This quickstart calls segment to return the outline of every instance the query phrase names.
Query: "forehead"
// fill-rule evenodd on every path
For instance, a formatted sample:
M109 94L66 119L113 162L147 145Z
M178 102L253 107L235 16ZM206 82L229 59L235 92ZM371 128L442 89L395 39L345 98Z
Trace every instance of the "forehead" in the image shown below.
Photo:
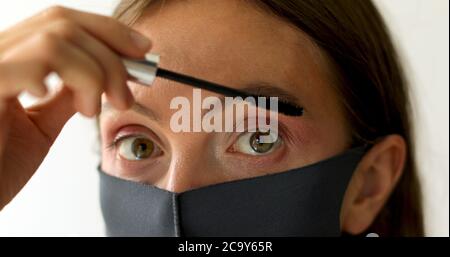
M271 13L249 0L167 0L153 2L145 11L134 27L152 39L153 46L151 51L161 56L160 67L172 70L239 89L247 88L249 84L260 83L274 85L297 98L307 112L303 120L308 116L316 121L323 120L327 125L342 121L342 109L334 87L334 69L326 55L306 34L292 24ZM162 112L167 109L167 103L176 96L185 95L189 98L192 93L192 88L162 79L156 79L153 87L131 87L137 101L151 105Z
M280 74L276 79L278 83L290 83L294 77L298 77L300 72L305 71L305 67L312 67L308 62L313 59L315 47L308 38L299 30L281 19L262 10L250 1L218 0L196 0L189 1L159 1L152 5L146 11L135 27L142 32L148 35L154 42L152 51L161 55L161 66L218 81L227 81L226 78L232 75L238 84L245 74L259 74L263 73Z
M152 52L161 55L159 67L240 89L259 83L273 85L294 96L305 110L305 115L296 120L296 125L301 124L311 139L316 142L324 139L329 145L338 144L347 139L337 136L348 132L340 101L334 89L334 70L327 57L326 53L321 51L306 34L289 23L261 8L250 0L167 0L153 2L133 27L150 38L153 43ZM190 99L193 88L157 77L151 88L137 85L130 85L136 100L162 117L156 127L166 133L171 115L175 111L167 107L174 97L184 96ZM119 116L127 118L128 111ZM208 92L202 92L202 97L208 96ZM106 118L101 121L114 120L114 115L112 119ZM192 137L183 137L185 141ZM321 143L314 147L321 148Z

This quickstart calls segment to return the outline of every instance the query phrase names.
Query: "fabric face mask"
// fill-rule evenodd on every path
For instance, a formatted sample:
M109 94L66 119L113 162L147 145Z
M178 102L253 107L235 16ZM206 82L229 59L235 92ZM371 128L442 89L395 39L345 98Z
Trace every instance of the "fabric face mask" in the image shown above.
M212 185L179 193L175 193L149 185L125 180L108 175L100 170L100 186L101 206L108 236L340 236L340 210L344 194L353 172L365 151L363 147L357 147L331 158L300 168L284 172Z

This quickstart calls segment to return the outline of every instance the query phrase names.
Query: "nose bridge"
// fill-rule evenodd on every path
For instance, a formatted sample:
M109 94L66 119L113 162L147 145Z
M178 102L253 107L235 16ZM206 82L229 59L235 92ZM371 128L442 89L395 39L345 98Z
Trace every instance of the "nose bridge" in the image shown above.
M211 168L213 160L213 157L209 156L211 151L207 151L207 136L203 135L206 133L200 133L186 132L190 134L188 135L185 133L179 133L177 142L175 147L172 147L170 165L163 178L160 186L167 190L178 193L210 184L211 184L214 179ZM183 142L183 137L185 140L187 135L190 139Z
M153 109L168 110L164 112L161 112L159 124L163 129L169 146L170 161L163 175L158 177L157 181L151 181L158 187L177 193L204 186L220 181L219 172L221 165L212 150L213 146L212 141L215 135L205 132L192 132L194 127L194 123L202 120L194 120L194 102L197 98L194 99L193 88L185 85L179 85L175 82L163 80L157 78L151 87L147 88L140 86L134 88L137 100L152 102ZM175 132L171 125L172 119L174 114L183 110L177 109L169 109L171 102L176 97L184 97L189 101L187 117L190 132ZM206 91L201 91L200 101L213 94ZM202 102L197 102L195 106L200 107Z

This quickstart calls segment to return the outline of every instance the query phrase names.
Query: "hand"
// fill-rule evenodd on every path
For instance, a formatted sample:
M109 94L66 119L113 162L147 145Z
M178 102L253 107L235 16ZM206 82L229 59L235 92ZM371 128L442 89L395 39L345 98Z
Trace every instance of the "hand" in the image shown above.
M151 44L149 40L130 28L109 17L92 14L59 7L52 7L30 18L7 30L0 33L0 210L13 199L34 173L46 155L61 129L67 121L76 111L90 117L95 116L100 110L101 94L105 93L108 100L115 108L122 109L130 108L134 100L126 84L127 74L119 56L134 58L141 58L150 50ZM16 98L24 90L38 97L45 96L47 92L44 81L47 75L54 70L64 83L62 89L48 100L30 108L23 108Z

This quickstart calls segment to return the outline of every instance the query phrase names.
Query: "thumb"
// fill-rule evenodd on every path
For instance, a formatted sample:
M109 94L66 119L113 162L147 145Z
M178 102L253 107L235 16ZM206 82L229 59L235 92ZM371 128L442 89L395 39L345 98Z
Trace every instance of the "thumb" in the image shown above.
M71 91L67 87L63 86L54 96L47 100L43 102L25 109L29 117L45 136L52 142L54 141L67 121L74 115L76 111L74 107L73 101L73 97Z

